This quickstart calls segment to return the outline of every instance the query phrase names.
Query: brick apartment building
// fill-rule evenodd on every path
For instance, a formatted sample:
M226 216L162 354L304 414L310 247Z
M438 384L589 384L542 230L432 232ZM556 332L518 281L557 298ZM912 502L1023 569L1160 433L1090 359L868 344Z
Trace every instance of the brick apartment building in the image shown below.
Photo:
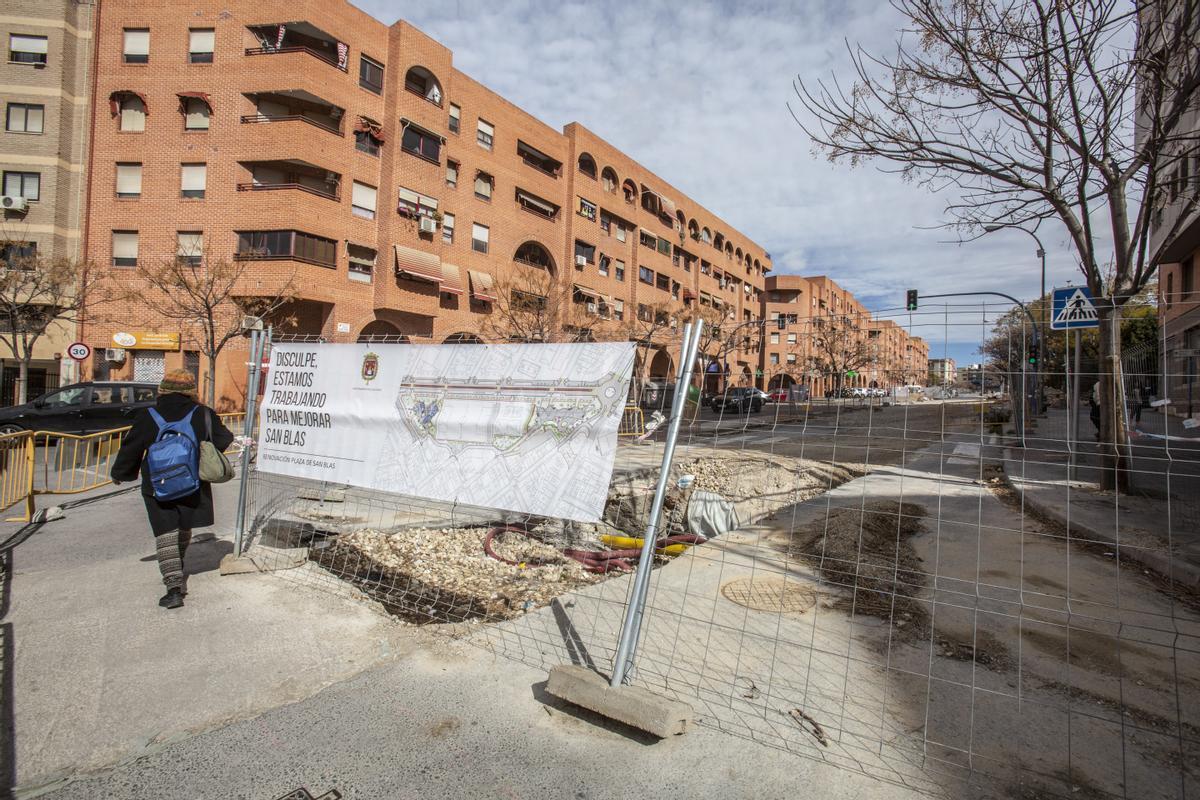
M239 295L268 295L291 282L293 330L339 342L380 335L439 342L490 339L501 291L529 274L550 276L564 306L613 326L666 315L662 344L682 318L705 303L740 322L757 320L763 280L773 265L762 247L576 122L555 131L455 68L451 51L403 21L387 27L345 2L180 3L169 0L105 0L98 18L87 256L136 289L136 265L172 259L250 259ZM119 318L87 324L82 336L97 349L90 373L151 380L169 366L199 367L191 332L160 316L150 302L130 304ZM246 357L237 339L219 363L217 381L226 402L234 405ZM640 367L643 377L672 375L675 354L657 342ZM730 368L751 379L760 355L756 350L732 354Z
M0 64L0 83L3 87L4 128L0 135L0 166L3 196L9 200L0 211L0 261L7 266L32 257L73 259L79 257L90 93L93 3L82 0L6 0L0 19L0 39L8 52ZM73 362L62 355L74 336L74 325L56 324L35 344L26 391L30 399L57 385L74 380ZM0 406L13 403L18 369L7 346L0 344Z
M928 346L921 338L912 336L893 320L875 319L853 295L827 276L771 275L766 278L761 314L766 321L762 368L769 388L788 387L796 384L807 387L813 397L821 397L838 386L854 388L889 388L923 380ZM839 381L833 374L834 368L844 373ZM832 350L848 354L839 357L831 354Z
M958 369L955 360L951 358L935 358L928 360L929 381L931 385L944 386L953 386L958 380Z

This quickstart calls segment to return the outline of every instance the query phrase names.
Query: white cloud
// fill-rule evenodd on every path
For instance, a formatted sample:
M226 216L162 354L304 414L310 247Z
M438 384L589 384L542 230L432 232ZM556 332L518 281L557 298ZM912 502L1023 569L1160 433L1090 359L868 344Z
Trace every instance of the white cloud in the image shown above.
M845 39L885 51L895 39L899 18L889 4L871 0L713 3L709 0L582 3L452 0L403 7L404 18L453 50L456 67L557 129L574 120L593 130L750 236L773 255L777 273L828 274L856 293L871 309L901 306L908 285L929 293L993 289L1025 297L1037 296L1039 269L1032 240L1018 232L999 232L964 247L939 243L953 234L925 229L940 223L947 200L874 168L833 165L817 154L786 108L797 74L809 82L846 69ZM1078 276L1064 236L1047 231L1043 238L1049 253L1049 286ZM358 0L358 5L388 24L395 21L396 5L384 0Z

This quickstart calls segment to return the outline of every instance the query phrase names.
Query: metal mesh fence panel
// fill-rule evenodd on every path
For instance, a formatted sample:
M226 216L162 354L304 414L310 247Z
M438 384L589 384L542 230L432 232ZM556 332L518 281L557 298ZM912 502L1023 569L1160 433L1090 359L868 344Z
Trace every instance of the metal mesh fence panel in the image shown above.
M778 327L796 334L794 371L748 375L705 356L685 407L647 606L630 680L691 704L703 724L942 797L1184 798L1200 796L1200 450L1185 398L1169 394L1189 379L1159 343L1128 346L1109 396L1101 385L1093 333L1083 334L1078 358L1063 334L1044 333L1033 361L1030 324L999 306L974 304L874 313L926 341L935 358L971 341L982 349L981 365L931 376L896 352L868 347L864 363L835 370L817 354L831 318L813 317ZM641 434L621 435L603 521L588 525L253 472L248 486L249 554L281 579L370 599L404 622L434 625L538 668L573 662L609 673L660 463L673 385L642 370L634 379ZM1118 406L1128 433L1113 448L1098 440L1094 420ZM765 348L772 322L751 329ZM676 337L660 348L678 359ZM753 393L752 382L783 393Z

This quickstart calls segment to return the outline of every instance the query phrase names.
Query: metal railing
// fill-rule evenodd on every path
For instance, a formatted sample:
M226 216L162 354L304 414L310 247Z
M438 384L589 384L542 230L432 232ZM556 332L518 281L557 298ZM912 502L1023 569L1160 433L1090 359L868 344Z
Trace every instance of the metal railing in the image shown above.
M341 196L336 192L328 192L300 183L273 183L269 184L255 183L239 183L236 187L238 191L261 191L284 190L297 190L304 191L317 196L333 200L339 201Z
M251 114L241 116L240 121L245 124L265 123L291 121L302 121L339 136L343 136L343 131L340 126L329 125L313 118L298 114L280 115Z
M245 55L249 56L254 55L271 55L298 52L304 52L323 62L340 69L345 72L349 70L339 65L337 61L314 49L303 46L288 46L284 47L270 47L248 48L245 51Z
M40 495L66 495L87 492L111 484L111 464L131 427L125 427L89 434L73 434L50 431L24 431L0 436L0 513L22 502L25 506L20 516L10 517L8 521L29 522L35 511L35 496ZM219 418L226 427L239 428L244 425L245 412L218 414Z
M618 437L632 437L641 436L645 431L645 423L643 410L639 407L635 405L627 405L624 410L618 429Z

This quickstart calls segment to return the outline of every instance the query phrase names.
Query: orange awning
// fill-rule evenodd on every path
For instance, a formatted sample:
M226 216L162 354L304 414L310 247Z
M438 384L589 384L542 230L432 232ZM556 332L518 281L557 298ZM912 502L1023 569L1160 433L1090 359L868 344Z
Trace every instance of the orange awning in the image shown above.
M458 266L443 262L441 265L442 275L442 280L441 291L453 294L459 295L463 294L463 287L460 270Z
M493 285L494 285L492 276L486 273L470 270L469 275L471 286L471 295L473 299L483 302L494 303L496 300Z
M444 278L439 257L435 255L397 244L394 248L396 260L396 271L417 279L440 284Z

